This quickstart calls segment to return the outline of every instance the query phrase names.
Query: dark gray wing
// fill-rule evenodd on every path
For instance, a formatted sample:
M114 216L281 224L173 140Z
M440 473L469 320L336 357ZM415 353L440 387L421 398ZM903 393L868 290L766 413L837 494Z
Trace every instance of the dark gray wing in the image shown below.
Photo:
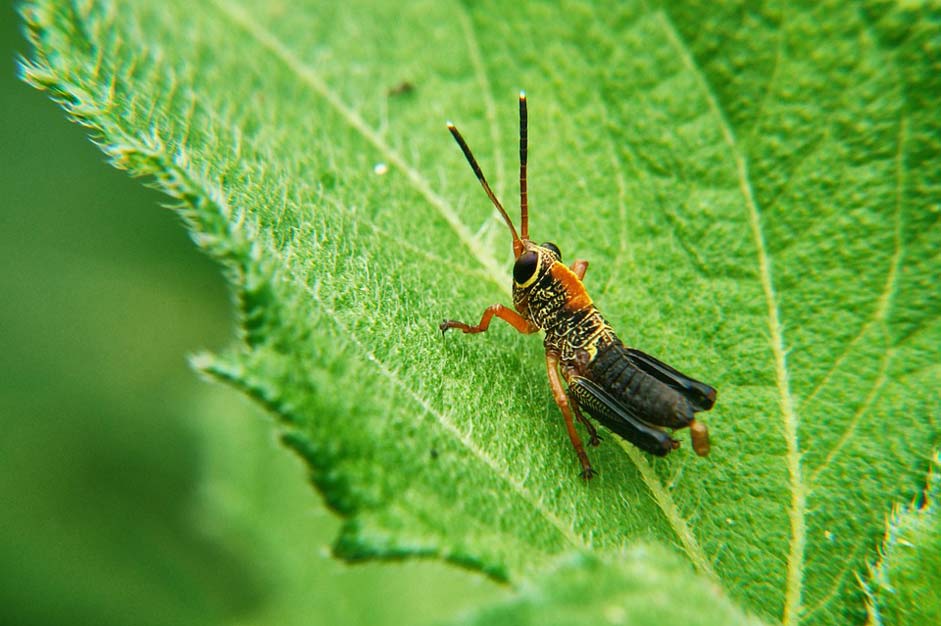
M657 456L664 456L677 447L678 443L665 432L647 424L627 407L619 402L596 383L586 378L575 376L568 381L568 391L570 398L573 398L579 407L613 432L643 450Z
M716 391L713 387L689 377L659 360L637 349L626 348L627 357L633 365L684 395L689 401L693 407L694 411L708 411L714 406L716 398Z

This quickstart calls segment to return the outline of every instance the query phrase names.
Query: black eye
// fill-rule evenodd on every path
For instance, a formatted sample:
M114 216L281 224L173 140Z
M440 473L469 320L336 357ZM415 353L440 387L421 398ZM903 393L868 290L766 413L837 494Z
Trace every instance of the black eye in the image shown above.
M538 261L538 255L535 251L531 250L524 253L516 260L513 271L514 281L520 285L524 284L533 277L537 269Z
M562 257L560 249L554 243L550 242L541 243L541 247L545 248L551 251L555 254L559 261L561 261Z

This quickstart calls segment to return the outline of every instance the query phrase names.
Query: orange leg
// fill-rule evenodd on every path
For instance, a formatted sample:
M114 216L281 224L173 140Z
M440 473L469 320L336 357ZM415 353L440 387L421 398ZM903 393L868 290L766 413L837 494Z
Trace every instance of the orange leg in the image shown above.
M571 265L570 268L576 275L580 281L583 280L589 264L588 260L580 259L575 259Z
M547 372L554 399L563 415L569 437L581 463L583 470L580 476L587 480L593 477L595 473L592 468L582 442L575 428L573 415L566 392L563 387L558 368L559 362L559 355L551 352L546 352L546 358Z
M487 330L492 319L495 316L507 322L518 331L525 334L530 334L535 332L540 329L515 311L500 304L495 304L488 307L485 311L478 325L472 326L462 322L451 320L445 320L439 326L442 333L452 328L456 328L461 330L465 333L479 333Z

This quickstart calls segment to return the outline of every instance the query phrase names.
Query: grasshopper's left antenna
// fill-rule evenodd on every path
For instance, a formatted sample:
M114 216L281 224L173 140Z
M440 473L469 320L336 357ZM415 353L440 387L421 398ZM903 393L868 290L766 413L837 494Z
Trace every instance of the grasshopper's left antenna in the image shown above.
M520 200L521 222L521 236L523 240L528 240L528 209L527 186L527 163L528 133L527 126L528 122L527 117L527 105L525 92L521 91L519 97L520 137Z
M453 123L448 122L447 126L449 130L461 149L486 193L496 208L497 208L511 231L514 254L518 258L522 253L524 246L510 218L490 187L469 147L464 139Z

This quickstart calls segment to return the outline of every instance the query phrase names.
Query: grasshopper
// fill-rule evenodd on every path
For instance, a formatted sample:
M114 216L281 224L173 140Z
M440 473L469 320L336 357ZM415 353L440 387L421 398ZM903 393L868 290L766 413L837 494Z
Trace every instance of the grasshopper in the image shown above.
M527 164L527 108L525 94L521 92L519 99L520 135L520 233L493 192L465 140L450 121L448 127L489 198L501 214L511 233L515 261L513 269L513 310L499 303L487 307L477 325L451 320L442 321L440 330L458 329L465 333L480 333L487 330L493 317L499 317L521 333L530 334L543 329L547 372L553 397L564 418L568 434L582 466L581 477L589 480L595 474L574 423L576 418L587 429L590 445L597 446L600 442L596 429L583 415L583 411L615 433L651 455L664 456L679 447L679 443L663 430L689 427L693 449L700 456L708 455L710 446L707 427L695 419L695 413L710 410L716 401L716 389L692 378L638 349L626 347L596 307L582 282L589 264L587 260L577 259L569 266L563 264L561 251L553 242L535 244L528 235Z

